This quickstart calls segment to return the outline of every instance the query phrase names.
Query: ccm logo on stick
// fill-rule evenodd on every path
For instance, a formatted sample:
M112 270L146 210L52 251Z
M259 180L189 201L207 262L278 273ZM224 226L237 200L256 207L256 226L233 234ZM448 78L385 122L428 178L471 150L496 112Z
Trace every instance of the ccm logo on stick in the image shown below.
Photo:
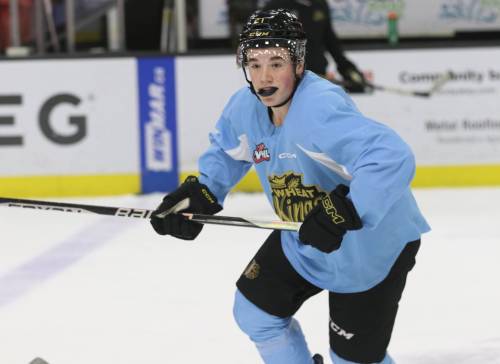
M63 134L58 132L51 123L51 116L53 111L61 104L69 104L77 107L81 102L80 98L72 94L63 93L52 96L43 103L40 108L37 116L40 129L43 135L49 140L54 143L63 145L74 144L84 139L87 134L87 125L85 116L81 115L72 115L68 116L68 123L73 126L74 132L70 134ZM21 146L25 143L22 135L8 135L10 136L1 135L1 128L4 126L10 126L15 125L15 118L11 115L5 115L1 110L3 106L23 106L23 99L22 95L1 95L0 93L0 147L5 146Z

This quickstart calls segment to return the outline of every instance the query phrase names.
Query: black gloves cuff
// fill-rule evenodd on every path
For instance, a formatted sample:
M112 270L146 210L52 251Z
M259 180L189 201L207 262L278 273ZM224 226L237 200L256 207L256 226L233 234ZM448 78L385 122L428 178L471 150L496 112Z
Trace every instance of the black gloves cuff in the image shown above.
M337 64L337 69L342 76L346 73L351 69L357 69L355 65L349 60L346 58L341 58L337 60L335 60L336 66Z
M346 90L351 93L362 93L366 91L367 87L367 82L362 72L350 61L346 58L342 58L337 63L337 70L341 75L343 79L343 85Z
M324 196L320 202L314 207L306 217L299 230L299 239L305 244L311 245L325 253L330 253L339 248L341 244L344 234L349 230L357 230L362 228L362 222L352 202L347 196L349 189L346 185L338 185L336 189L329 194Z
M186 240L192 240L196 238L203 228L202 224L191 221L179 213L185 212L212 215L222 210L222 206L218 202L215 196L206 185L200 183L197 177L193 176L188 176L184 182L173 192L165 196L162 202L154 212L150 220L153 229L160 235L171 235L178 238Z

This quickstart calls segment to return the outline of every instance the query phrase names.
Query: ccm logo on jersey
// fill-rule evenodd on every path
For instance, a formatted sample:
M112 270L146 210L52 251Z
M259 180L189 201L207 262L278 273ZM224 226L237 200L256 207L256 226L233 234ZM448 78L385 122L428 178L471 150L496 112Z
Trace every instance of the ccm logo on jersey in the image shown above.
M255 163L259 163L265 161L269 161L270 159L270 155L268 149L264 144L265 143L261 143L259 144L258 144L253 152L253 160Z
M296 154L292 153L288 153L284 152L286 153L280 153L278 156L279 159L295 159L297 158Z

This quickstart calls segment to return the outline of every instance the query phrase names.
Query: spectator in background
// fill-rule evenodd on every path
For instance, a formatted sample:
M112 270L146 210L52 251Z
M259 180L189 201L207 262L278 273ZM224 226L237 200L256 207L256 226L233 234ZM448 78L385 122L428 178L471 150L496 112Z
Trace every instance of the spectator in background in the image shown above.
M238 43L238 37L241 31L243 26L246 22L249 16L257 9L259 4L257 0L226 0L228 11L228 17L229 27L231 38L232 43L235 48Z
M342 45L333 28L330 14L330 10L326 0L270 0L264 5L264 9L276 9L280 8L289 9L297 15L302 23L307 37L306 54L306 68L328 79L333 80L334 74L327 74L328 61L325 55L326 50L331 54L336 64L338 71L343 79L343 86L350 92L366 92L366 81L361 71L357 68L355 64L346 57Z
M129 0L125 2L125 16L126 38L127 49L137 51L148 51L160 49L161 33L163 14L164 0Z

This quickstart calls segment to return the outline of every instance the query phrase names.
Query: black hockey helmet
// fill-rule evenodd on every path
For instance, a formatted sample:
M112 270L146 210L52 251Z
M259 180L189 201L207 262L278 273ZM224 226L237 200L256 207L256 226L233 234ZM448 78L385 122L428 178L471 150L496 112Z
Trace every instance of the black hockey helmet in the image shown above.
M304 63L306 40L305 32L303 30L302 24L294 13L284 9L278 9L274 10L258 10L251 15L243 28L239 38L239 43L237 53L237 65L244 66L246 62L246 51L250 48L263 48L280 47L288 49L293 62L296 63Z

